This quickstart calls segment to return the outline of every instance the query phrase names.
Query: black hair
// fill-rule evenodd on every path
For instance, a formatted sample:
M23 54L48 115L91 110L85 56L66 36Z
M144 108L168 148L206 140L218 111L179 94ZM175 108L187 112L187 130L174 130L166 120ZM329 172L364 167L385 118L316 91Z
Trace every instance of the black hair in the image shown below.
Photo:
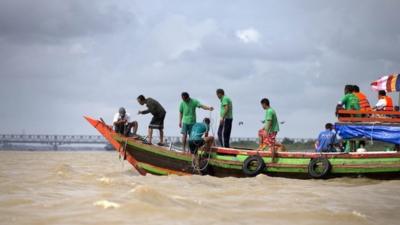
M333 128L333 124L329 123L328 122L325 126L326 129L332 130Z
M270 103L268 99L267 98L264 98L261 100L261 104L266 104L264 105L270 106Z
M145 100L145 97L143 95L139 95L137 98L138 100L143 101Z
M377 93L382 96L386 96L386 91L385 90L381 90Z
M357 85L353 85L353 91L357 93L360 92L360 89Z
M203 122L204 120L204 124L205 122L208 126L210 123L210 119L208 118L204 118Z
M181 93L182 98L186 99L189 98L189 94L186 92L182 92L182 95Z
M350 92L350 93L354 91L353 85L345 85L345 91Z
M217 89L216 92L217 94L221 94L224 95L225 94L223 89Z

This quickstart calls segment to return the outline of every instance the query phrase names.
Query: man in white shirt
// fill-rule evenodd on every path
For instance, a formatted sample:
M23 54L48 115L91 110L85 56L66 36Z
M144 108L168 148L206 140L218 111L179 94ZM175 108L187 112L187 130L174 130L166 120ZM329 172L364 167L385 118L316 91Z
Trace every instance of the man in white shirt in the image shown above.
M386 95L386 92L384 90L380 90L378 94L378 99L379 99L376 105L375 104L375 109L377 110L388 111L392 111L394 110L393 101L391 97Z
M135 135L138 127L138 125L136 121L131 121L129 113L126 113L126 112L125 108L121 107L119 110L119 112L114 115L113 124L115 132L118 133L122 134L126 136L129 136L131 130L133 127L133 130L132 134Z

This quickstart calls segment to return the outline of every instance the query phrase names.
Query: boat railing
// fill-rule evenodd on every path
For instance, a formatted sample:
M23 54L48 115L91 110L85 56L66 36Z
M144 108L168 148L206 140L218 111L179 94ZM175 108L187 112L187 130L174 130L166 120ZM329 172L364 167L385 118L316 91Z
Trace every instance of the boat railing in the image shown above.
M385 111L363 110L346 110L342 109L337 111L338 119L339 122L359 122L370 123L374 122L381 123L400 123L400 112L398 111Z

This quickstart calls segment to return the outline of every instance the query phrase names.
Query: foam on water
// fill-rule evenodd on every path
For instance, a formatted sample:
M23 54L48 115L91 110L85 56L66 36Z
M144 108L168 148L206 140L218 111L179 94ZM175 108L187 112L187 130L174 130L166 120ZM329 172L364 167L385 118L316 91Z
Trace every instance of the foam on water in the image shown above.
M107 177L103 177L99 178L96 180L104 184L111 184L112 183L112 179Z
M106 200L100 200L93 203L94 206L99 206L105 208L103 209L116 208L120 208L120 204Z

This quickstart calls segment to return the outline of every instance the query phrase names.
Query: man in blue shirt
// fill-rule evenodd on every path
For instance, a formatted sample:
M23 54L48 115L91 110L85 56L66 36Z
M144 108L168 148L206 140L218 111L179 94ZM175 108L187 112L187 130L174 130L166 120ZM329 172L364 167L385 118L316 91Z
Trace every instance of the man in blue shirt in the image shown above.
M192 154L196 154L198 149L204 145L206 149L210 148L214 141L214 139L212 136L208 136L208 133L210 124L210 120L209 118L205 118L202 123L195 123L193 126L189 135L189 145L190 151ZM204 134L204 139L203 137Z
M318 137L318 139L316 143L315 144L316 152L335 152L335 150L334 146L336 143L336 134L333 130L333 126L331 123L327 123L325 126L326 130L321 132Z

